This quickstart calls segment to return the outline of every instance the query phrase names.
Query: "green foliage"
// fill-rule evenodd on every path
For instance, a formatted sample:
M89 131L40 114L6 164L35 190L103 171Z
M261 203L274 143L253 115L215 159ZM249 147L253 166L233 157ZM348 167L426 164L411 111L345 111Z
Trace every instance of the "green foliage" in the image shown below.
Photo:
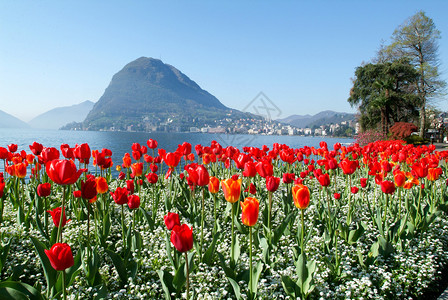
M419 145L426 143L426 140L423 138L417 135L411 135L404 139L408 144Z
M369 129L376 128L379 120L383 134L387 134L389 125L395 122L410 120L414 116L420 103L418 98L415 92L414 85L418 79L419 74L409 62L407 59L401 59L390 62L364 65L357 68L355 72L355 79L348 101L352 106L357 106L361 114L360 122L363 129Z

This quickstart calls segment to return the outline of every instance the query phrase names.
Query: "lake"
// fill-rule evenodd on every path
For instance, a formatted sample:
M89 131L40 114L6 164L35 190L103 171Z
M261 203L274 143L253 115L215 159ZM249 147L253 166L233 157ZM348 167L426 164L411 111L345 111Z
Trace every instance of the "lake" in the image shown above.
M214 139L224 147L231 145L240 149L245 146L261 147L262 145L266 145L271 149L273 143L287 144L289 146L295 148L300 148L304 146L310 146L319 147L319 141L325 141L331 149L335 143L348 144L352 143L354 139L342 138L319 137L285 136L247 135L207 134L208 133L171 133L117 132L95 131L72 131L50 130L22 129L10 129L0 128L0 147L7 147L7 145L13 143L18 145L18 149L30 153L29 145L35 141L42 144L46 147L55 147L59 150L61 144L65 143L73 147L77 144L88 143L92 150L107 148L112 151L114 165L121 164L124 153L132 151L131 147L133 143L139 143L146 146L146 141L151 138L158 141L159 148L163 148L168 151L174 151L178 145L186 141L192 144L193 148L197 144L201 144L208 147Z

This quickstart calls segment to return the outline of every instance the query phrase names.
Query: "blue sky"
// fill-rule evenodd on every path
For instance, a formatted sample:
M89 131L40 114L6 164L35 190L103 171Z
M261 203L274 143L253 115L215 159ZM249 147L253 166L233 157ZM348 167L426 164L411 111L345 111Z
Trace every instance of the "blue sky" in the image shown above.
M0 109L26 121L54 107L72 105L88 100L96 102L101 96L114 74L129 62L142 56L158 58L176 67L230 108L242 109L262 90L282 112L281 118L293 114L312 114L328 109L337 111L354 112L347 100L355 68L372 58L383 40L387 43L394 30L409 17L421 10L431 17L442 34L439 44L442 78L447 80L448 48L448 1L441 0L417 1L343 1L105 1L15 1L0 0ZM441 109L448 110L447 100L438 103Z

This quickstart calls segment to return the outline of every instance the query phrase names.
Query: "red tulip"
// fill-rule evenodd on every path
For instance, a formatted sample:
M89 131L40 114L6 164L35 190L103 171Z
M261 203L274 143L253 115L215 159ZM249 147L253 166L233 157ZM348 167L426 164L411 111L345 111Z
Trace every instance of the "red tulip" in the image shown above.
M140 204L140 199L138 195L131 195L129 196L128 197L128 203L127 201L128 206L130 209L134 209L139 208Z
M319 175L317 178L319 182L322 185L320 186L326 187L330 185L330 178L328 173L324 173L326 174Z
M367 185L367 178L361 178L360 180L360 184L362 188L365 188Z
M37 188L37 194L41 197L46 197L50 195L51 193L51 184L49 183L42 183L44 184L39 184Z
M257 223L259 212L259 202L256 198L252 197L246 197L244 201L240 203L242 210L242 222L247 226L253 226Z
M67 144L62 144L60 147L62 153L65 158L69 159L73 159L74 157L73 148L69 148L71 147Z
M199 165L196 169L196 171L198 175L197 185L200 186L204 186L209 184L209 180L210 178L209 174L207 170L203 165Z
M74 260L73 255L71 249L69 245L65 243L56 243L48 250L44 249L45 253L50 261L52 267L57 271L63 271L68 268L72 267L74 264Z
M249 192L250 194L255 195L256 193L256 188L254 184L252 183L250 183L249 187L245 189L245 192Z
M147 179L149 183L153 184L157 183L158 179L158 175L155 173L148 173L146 176Z
M52 217L55 227L59 227L61 214L61 207L60 207L55 208L55 209L47 211ZM66 224L66 223L70 221L70 219L68 220L66 219L65 208L63 213L62 220L62 226L63 228Z
M5 147L0 147L0 159L5 160L8 158L8 153L9 155L8 149L4 148Z
M192 150L192 146L191 144L187 142L183 142L183 143L180 147L180 148L182 155L188 155L190 154Z
M265 178L268 176L273 176L273 167L271 163L267 161L261 161L256 164L256 169L258 173L260 176Z
M2 181L0 181L0 198L1 198L3 197L5 185L6 183Z
M10 144L7 146L9 150L9 152L13 153L17 151L18 147L17 144Z
M168 152L170 153L166 153L163 158L164 162L171 168L172 168L176 167L179 163L181 158L181 155L177 152Z
M386 180L388 181L382 181L381 184L381 189L383 193L388 194L393 194L395 191L395 186L394 182L390 181Z
M267 178L266 176L266 186L267 190L271 192L275 192L278 188L280 183L280 178L272 176L268 176Z
M180 226L176 226L172 229L171 234L171 239L170 239L172 243L178 251L182 253L191 250L193 247L193 233L192 228L189 228L187 224L183 224Z
M344 174L349 175L353 174L356 170L358 166L358 161L352 161L348 159L343 159L339 164L339 165L343 171Z
M255 166L255 164L251 161L247 161L244 165L244 171L242 173L243 176L246 177L255 177L255 176L257 173Z
M295 178L295 174L293 173L283 173L283 183L288 184L292 183L293 182Z
M80 145L76 145L73 151L74 153L74 157L78 159L81 163L89 164L89 162L91 155L91 151L89 145L86 143L84 143Z
M336 200L339 200L341 196L341 194L339 193L334 193L334 195L333 195Z
M29 145L29 147L33 154L37 156L38 155L40 155L43 149L43 145L39 143L35 142L34 141L32 145Z
M59 159L60 155L60 151L53 147L44 147L41 153L39 162L43 163L44 164L48 163L50 161Z
M134 185L134 181L132 180L127 180L126 183L126 187L129 192L129 194L134 194L134 190L135 186Z
M358 193L359 189L358 187L354 186L352 187L351 188L351 193L356 194Z
M164 221L166 226L168 230L172 230L175 226L180 226L181 224L180 225L179 215L176 213L174 213L168 212L168 214L164 216Z
M412 171L415 177L422 178L426 177L428 174L428 165L422 161L413 165L412 166Z
M92 175L88 175L86 181L81 180L81 190L82 198L89 200L94 198L96 197L98 192L97 189L97 184L94 176Z
M129 192L126 188L118 187L117 188L114 193L110 192L110 193L112 197L116 204L121 205L123 205L127 203L127 196Z
M73 161L69 160L53 160L46 164L46 171L51 180L57 184L62 185L69 185L75 183L83 172L81 170L77 170L76 166Z
M154 159L153 158L153 157L147 154L146 154L143 156L146 163L152 163Z
M143 154L139 151L132 151L132 157L137 161L139 161L142 155Z
M153 149L157 148L158 144L156 140L150 139L147 142L148 148Z
M297 184L292 187L292 193L295 206L300 209L306 209L308 206L310 202L310 192L307 186L305 186L301 184Z

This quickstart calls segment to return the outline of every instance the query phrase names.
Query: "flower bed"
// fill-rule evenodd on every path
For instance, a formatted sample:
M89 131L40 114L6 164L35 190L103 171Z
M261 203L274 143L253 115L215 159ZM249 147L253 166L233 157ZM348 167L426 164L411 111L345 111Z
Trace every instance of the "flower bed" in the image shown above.
M435 287L447 262L448 236L448 207L446 165L447 152L437 152L432 146L415 148L400 141L375 142L364 147L335 145L330 148L323 141L319 148L305 147L298 149L276 144L269 148L224 148L214 141L210 146L183 144L174 152L166 152L150 139L147 147L133 143L131 153L124 155L122 163L112 162L110 150L93 151L85 144L73 148L63 144L60 150L44 147L37 143L30 145L31 153L19 152L13 144L0 150L5 169L0 178L1 213L0 294L15 299L24 296L34 299L59 298L82 299L168 299L172 298L211 299L293 299L297 298L324 299L417 299ZM116 168L120 174L114 179L111 168Z

